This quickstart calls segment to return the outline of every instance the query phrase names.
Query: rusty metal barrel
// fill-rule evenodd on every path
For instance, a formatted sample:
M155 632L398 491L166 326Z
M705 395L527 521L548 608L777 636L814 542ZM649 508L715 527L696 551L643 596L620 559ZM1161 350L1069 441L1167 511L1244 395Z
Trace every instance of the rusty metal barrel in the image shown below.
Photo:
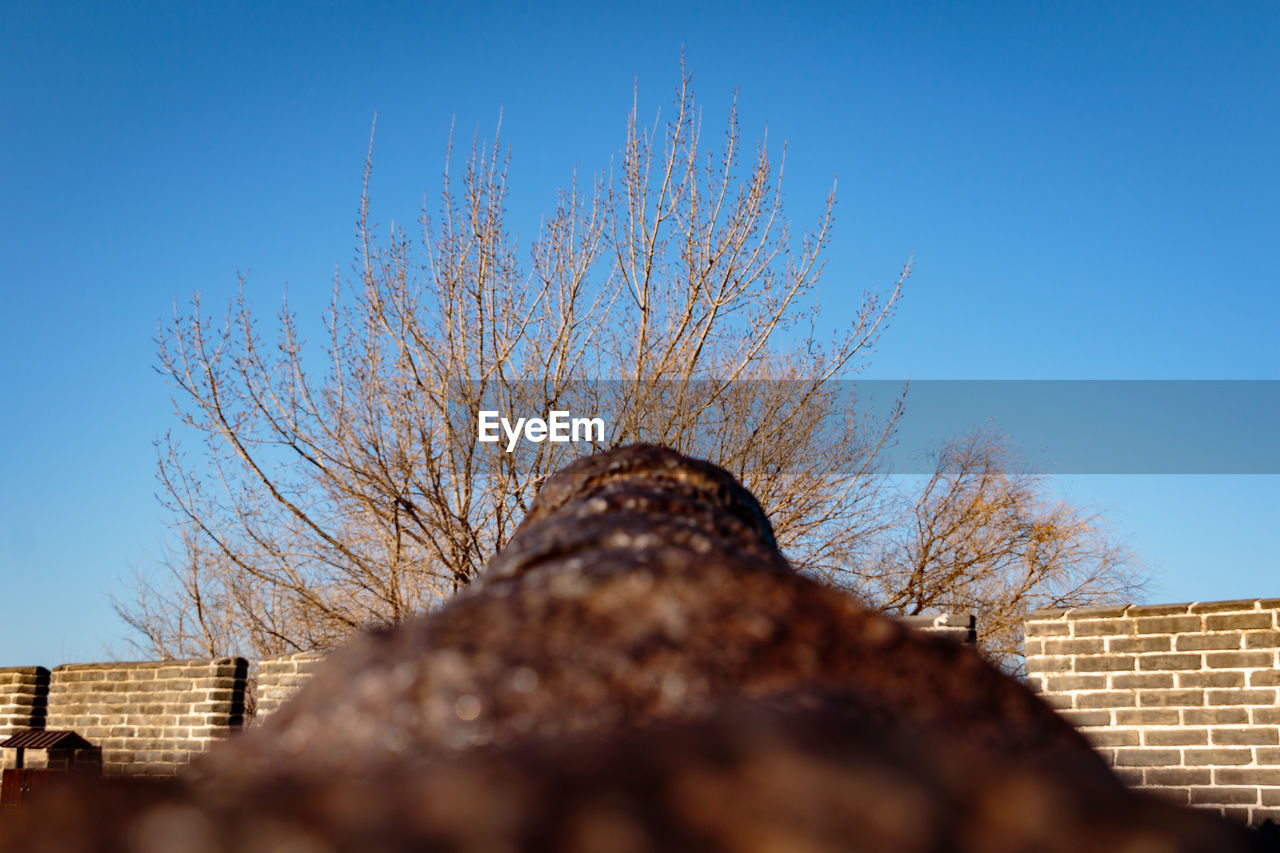
M793 570L778 550L769 520L753 496L722 469L657 446L632 446L580 460L548 480L519 530L473 586L442 607L396 629L365 632L329 658L308 685L261 725L214 750L177 786L131 797L115 787L54 801L68 844L133 839L133 849L270 850L294 845L307 850L854 850L902 853L933 851L1244 851L1250 840L1240 827L1128 791L1075 731L1017 681L999 672L969 646L917 632ZM23 843L54 837L27 823Z

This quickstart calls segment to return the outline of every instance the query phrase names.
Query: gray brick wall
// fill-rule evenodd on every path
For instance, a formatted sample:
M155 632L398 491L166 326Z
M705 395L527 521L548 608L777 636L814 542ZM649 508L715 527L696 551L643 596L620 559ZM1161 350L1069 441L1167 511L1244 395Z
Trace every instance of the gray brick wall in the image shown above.
M928 614L900 617L901 621L919 630L945 637L967 644L976 644L976 620L973 614L961 614L943 613L941 614Z
M17 731L44 727L50 671L42 666L0 668L0 740Z
M1075 724L1127 782L1183 803L1207 807L1252 823L1280 817L1280 598L1221 602L1036 611L1026 615L1026 665L1029 683L1068 720Z
M102 749L103 771L109 775L172 775L213 740L243 723L247 663L242 657L179 661L72 664L54 668L49 681L47 729L71 729Z
M247 664L241 657L210 660L77 664L56 667L52 672L40 666L0 670L0 733L45 726L44 701L48 701L47 729L72 729L103 750L103 771L110 774L172 775L219 735L250 720L244 719ZM326 655L319 651L264 657L257 665L255 720L262 720L274 712L311 677ZM912 627L968 643L976 641L973 615L934 614L908 617L902 620ZM45 755L33 750L26 755L27 766L41 766Z
M0 668L0 741L19 730L44 728L47 706L47 696L50 674L47 668L36 666ZM16 760L16 750L0 748L0 769L14 767Z

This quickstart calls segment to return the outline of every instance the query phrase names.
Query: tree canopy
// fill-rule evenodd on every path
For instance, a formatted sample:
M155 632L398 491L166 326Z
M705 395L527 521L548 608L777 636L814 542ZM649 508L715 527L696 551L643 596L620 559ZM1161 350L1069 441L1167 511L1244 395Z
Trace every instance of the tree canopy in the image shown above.
M835 388L862 370L898 304L911 263L885 288L864 293L857 310L826 337L815 297L831 232L835 187L809 229L795 235L783 211L782 164L763 139L745 153L734 105L719 145L706 148L688 74L683 74L668 117L643 126L633 106L613 168L584 184L570 179L529 248L521 251L505 223L508 159L499 140L478 144L444 175L438 209L409 231L377 228L370 213L371 144L359 206L355 275L335 282L322 342L307 344L288 301L273 317L254 309L241 288L225 313L210 317L198 298L161 327L159 369L170 383L180 427L159 439L159 478L179 535L158 570L139 577L136 599L117 604L142 646L163 656L327 649L366 623L394 624L437 605L471 581L518 525L541 481L576 455L640 440L667 445L722 465L753 491L772 519L780 546L795 566L897 614L940 608L977 610L985 643L1001 659L1017 654L1017 616L1029 606L1107 602L1130 597L1138 585L1131 557L1109 538L1101 518L1047 499L1045 481L1015 473L1016 461L1000 438L987 434L952 438L941 446L936 472L918 493L903 493L888 476L881 455L906 397L878 421L859 413ZM541 416L556 409L603 418L605 438L586 444L521 443L516 452L477 439L477 415L482 410Z

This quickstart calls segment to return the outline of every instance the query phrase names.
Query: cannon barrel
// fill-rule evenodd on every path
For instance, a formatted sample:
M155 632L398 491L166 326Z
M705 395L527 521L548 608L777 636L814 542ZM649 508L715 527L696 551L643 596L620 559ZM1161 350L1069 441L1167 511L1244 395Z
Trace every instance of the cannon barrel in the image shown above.
M917 851L1228 851L1249 849L1246 831L1221 820L1128 791L1075 731L1017 681L997 671L972 648L914 631L793 570L780 553L769 521L754 497L726 471L663 448L636 445L579 460L548 480L513 538L471 587L438 610L391 630L363 633L330 657L308 685L265 722L211 751L181 783L156 789L107 787L45 799L56 826L28 817L9 826L27 850L51 838L95 849L244 851L275 850L853 850L910 853Z

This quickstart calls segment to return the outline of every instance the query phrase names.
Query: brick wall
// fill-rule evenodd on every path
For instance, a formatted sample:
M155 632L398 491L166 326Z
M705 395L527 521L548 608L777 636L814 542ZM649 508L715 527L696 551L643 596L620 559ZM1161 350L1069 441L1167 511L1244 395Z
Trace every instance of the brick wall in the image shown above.
M976 620L973 614L929 614L900 617L901 621L916 629L969 644L976 644Z
M272 713L308 679L325 657L325 652L303 652L289 655L280 655L263 658L258 666L255 719L260 720Z
M72 664L54 668L28 667L0 670L0 733L27 728L70 729L102 748L103 770L111 774L172 774L217 736L244 723L247 662L239 657L209 660L127 663ZM264 658L257 666L255 718L262 719L277 710L311 675L325 658L324 653L308 652ZM903 618L909 626L971 644L975 641L975 618L971 615L935 614ZM27 754L28 766L40 766L45 756L39 750Z
M154 662L75 664L54 667L49 682L47 729L72 730L102 749L103 771L108 774L172 775L218 736L243 723L247 663L243 658Z
M43 728L47 706L47 695L50 673L47 668L36 666L0 668L0 741L16 731L32 728ZM10 750L0 750L6 753Z
M44 727L47 709L47 699L50 671L46 668L38 666L0 668L0 741L17 731ZM0 749L0 769L14 767L16 760L16 749Z
M1213 808L1254 824L1280 815L1280 598L1224 602L1037 611L1028 614L1026 624L1027 673L1030 684L1067 719L1074 723L1129 783L1185 803Z

